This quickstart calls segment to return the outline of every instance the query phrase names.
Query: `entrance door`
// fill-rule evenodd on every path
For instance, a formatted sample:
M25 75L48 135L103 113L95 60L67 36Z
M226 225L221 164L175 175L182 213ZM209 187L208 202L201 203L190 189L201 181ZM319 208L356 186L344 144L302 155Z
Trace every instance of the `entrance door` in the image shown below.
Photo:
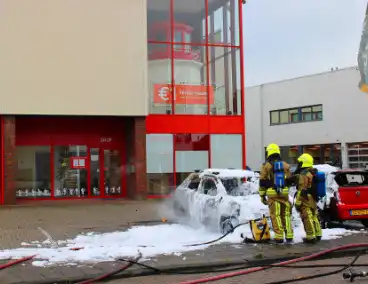
M120 150L114 149L101 149L100 158L102 158L100 165L103 170L100 176L103 183L103 191L102 196L107 197L117 197L121 196L122 192L122 163L121 154Z
M101 164L102 158L100 157L101 149L99 148L90 148L90 164L89 162L90 170L90 195L94 197L98 197L102 195L103 191L102 189L101 182L102 162Z
M70 145L66 146L55 146L54 149L54 196L57 198L73 198L88 197L88 167L87 158L88 148L84 145Z

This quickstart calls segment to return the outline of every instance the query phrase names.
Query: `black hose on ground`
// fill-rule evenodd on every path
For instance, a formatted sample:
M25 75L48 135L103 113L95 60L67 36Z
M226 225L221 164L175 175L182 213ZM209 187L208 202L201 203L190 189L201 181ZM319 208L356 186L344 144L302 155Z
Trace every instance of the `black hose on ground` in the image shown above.
M294 259L291 257L287 257L285 258L267 260L253 261L252 264L246 264L246 262L241 261L225 262L220 265L218 264L205 263L197 265L187 265L182 267L162 268L161 269L138 262L138 259L119 259L129 264L129 267L136 265L146 268L143 270L124 270L122 274L122 268L116 270L111 273L107 273L97 278L106 280L123 279L159 275L186 275L193 274L230 272L260 267L264 267L268 269L280 267L293 269L294 268L307 268L330 267L339 267L346 266L341 264L321 265L302 265L288 264L280 265L270 264L274 262L284 261ZM90 280L92 279L85 279L56 281L47 280L35 282L29 282L23 284L58 284L65 283L74 284ZM345 257L352 254L351 249L345 248L340 253L332 252L335 257ZM325 259L332 254L331 253L325 254L319 256L318 259ZM353 264L350 266L368 266L368 264L361 264L357 265ZM124 265L123 268L126 269L128 265ZM83 282L86 283L94 283L92 282ZM323 275L318 277L323 277ZM98 279L96 278L91 280Z
M151 275L181 275L190 274L211 273L228 272L240 270L249 268L258 267L258 265L231 265L227 268L211 268L210 266L198 267L188 267L169 269L159 269L152 266L130 260L126 259L117 259L120 261L126 262L132 264L151 270ZM275 268L291 268L289 269L301 268L338 267L342 267L342 268L333 272L330 272L326 275L316 276L312 276L316 278L330 275L329 273L335 274L354 266L368 266L368 264L360 265L355 265L355 263L364 251L359 251L358 255L355 258L349 265L341 264L319 265L267 265L268 269ZM278 284L278 282L266 283L269 284ZM284 283L289 283L288 281Z
M220 237L216 239L207 242L199 243L195 244L185 245L185 247L193 247L197 246L206 245L212 244L219 241L223 239L227 236L233 233L238 227L246 225L250 223L251 222L250 220L245 222L244 222L237 225L232 228L232 230L224 234ZM254 221L258 221L263 220L260 218L258 219L254 219Z
M309 276L301 277L296 279L292 279L279 281L269 282L265 284L283 284L297 282L309 280L324 277L329 276L340 273L354 265L355 263L359 258L365 251L366 250L361 250L350 263L341 268L340 269L329 272L316 274Z

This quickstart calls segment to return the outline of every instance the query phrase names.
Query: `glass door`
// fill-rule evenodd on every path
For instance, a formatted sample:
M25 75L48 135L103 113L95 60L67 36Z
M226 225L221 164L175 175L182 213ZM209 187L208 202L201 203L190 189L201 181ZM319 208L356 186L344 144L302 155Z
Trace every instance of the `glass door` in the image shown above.
M100 158L100 154L101 152L99 148L90 148L90 196L96 197L101 196L101 188L102 188L100 184L102 179L101 180L101 175L102 171L100 170L102 167L101 163L102 159Z
M54 146L54 167L55 171L54 176L54 196L57 198L75 197L75 198L88 196L88 173L87 146L81 145L70 145L66 146Z
M103 195L106 197L121 196L122 192L121 188L122 182L122 168L121 151L114 149L102 149L103 167Z

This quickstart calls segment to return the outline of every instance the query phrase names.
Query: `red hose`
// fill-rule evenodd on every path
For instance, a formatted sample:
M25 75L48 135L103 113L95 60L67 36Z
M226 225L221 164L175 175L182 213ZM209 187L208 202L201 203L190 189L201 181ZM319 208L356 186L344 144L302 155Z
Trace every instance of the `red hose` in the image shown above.
M31 256L29 256L15 260L11 261L7 263L3 264L0 265L0 270L2 270L13 266L24 262L29 260L35 257L35 255Z
M293 259L286 261L273 264L278 266L283 265L287 265L317 258L326 254L336 251L344 250L354 248L364 248L364 247L368 248L368 243L359 243L357 244L351 244L337 247L329 249L316 253L306 256ZM221 274L216 276L193 280L181 282L178 284L194 284L203 283L225 279L248 274L264 270L268 268L272 267L272 265L269 266L259 267L229 273Z

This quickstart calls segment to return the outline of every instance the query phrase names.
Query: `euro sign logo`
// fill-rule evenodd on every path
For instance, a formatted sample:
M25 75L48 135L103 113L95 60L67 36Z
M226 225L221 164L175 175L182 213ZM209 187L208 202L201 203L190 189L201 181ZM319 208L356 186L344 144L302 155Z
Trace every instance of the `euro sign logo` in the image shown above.
M161 87L158 92L158 96L164 101L168 101L169 99L169 94L170 88L168 87Z

